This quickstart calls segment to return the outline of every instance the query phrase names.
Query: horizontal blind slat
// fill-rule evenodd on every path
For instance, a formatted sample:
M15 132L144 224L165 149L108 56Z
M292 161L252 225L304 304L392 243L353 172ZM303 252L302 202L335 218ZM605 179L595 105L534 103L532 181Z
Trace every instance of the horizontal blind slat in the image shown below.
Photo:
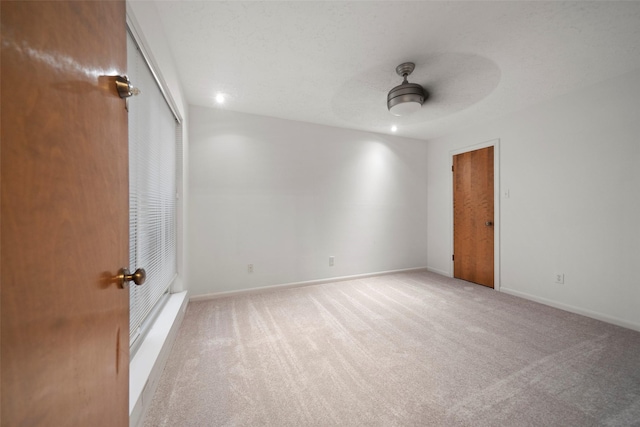
M176 185L176 143L177 125L175 119L162 94L154 77L132 38L129 34L127 42L129 76L134 85L141 90L141 94L129 100L129 150L130 208L130 269L145 268L148 277L144 286L130 286L130 340L138 336L138 329L169 287L176 274L176 205L175 201Z

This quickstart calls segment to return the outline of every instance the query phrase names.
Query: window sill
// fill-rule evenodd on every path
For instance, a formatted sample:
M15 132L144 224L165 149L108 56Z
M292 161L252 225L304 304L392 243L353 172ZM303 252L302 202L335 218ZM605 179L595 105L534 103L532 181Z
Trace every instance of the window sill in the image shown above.
M172 294L133 358L130 362L129 371L129 403L130 427L136 427L142 424L145 415L151 402L160 378L174 342L188 304L187 291L178 293Z

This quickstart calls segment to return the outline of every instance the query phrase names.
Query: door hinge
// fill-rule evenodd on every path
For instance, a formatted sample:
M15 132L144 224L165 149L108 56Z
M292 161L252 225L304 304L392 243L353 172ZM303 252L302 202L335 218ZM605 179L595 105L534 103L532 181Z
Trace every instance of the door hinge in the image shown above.
M451 169L451 171L454 172L454 167L452 164Z
M454 261L454 255L452 255L452 261Z

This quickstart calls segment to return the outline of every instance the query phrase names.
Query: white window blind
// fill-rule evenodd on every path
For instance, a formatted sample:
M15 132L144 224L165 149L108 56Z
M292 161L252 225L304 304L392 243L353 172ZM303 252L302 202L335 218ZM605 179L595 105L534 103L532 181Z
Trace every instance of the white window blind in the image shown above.
M176 274L176 154L177 150L176 137L179 126L161 91L155 78L133 38L128 33L127 48L129 77L133 85L141 90L141 94L129 99L129 168L130 254L130 269L145 268L147 275L146 283L141 286L130 285L130 344L139 336L141 326L168 289Z

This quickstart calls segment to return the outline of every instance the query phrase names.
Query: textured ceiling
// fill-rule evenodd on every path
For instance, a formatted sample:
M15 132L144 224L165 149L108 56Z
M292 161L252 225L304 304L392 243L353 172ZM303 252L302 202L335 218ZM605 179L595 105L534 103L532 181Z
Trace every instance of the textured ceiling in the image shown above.
M513 112L550 98L640 68L640 2L456 1L381 1L318 1L272 2L158 1L156 5L174 57L189 104L382 133L391 133L390 126L396 123L399 136L427 139ZM396 65L407 61L416 62L416 69L408 81L426 86L431 96L419 112L398 119L386 110L386 93L402 81L395 73ZM220 91L229 97L223 107L217 107L214 97Z

